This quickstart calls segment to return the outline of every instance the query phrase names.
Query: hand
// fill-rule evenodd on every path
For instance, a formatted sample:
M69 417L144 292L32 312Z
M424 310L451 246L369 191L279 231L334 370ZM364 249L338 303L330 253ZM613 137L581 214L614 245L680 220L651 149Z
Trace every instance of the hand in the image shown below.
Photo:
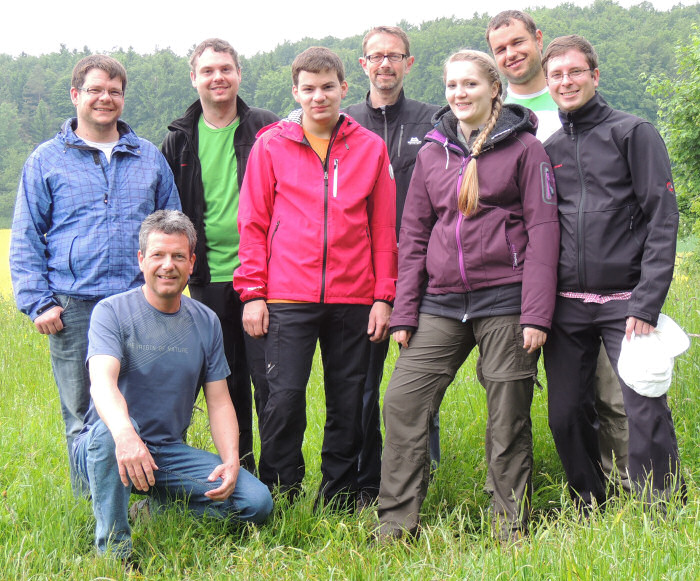
M269 312L265 300L255 300L244 304L242 319L244 329L252 338L261 338L267 334L269 326Z
M370 312L367 333L371 341L376 343L381 342L387 339L389 334L389 320L392 312L392 308L389 304L382 301L376 301L373 305Z
M57 305L44 312L34 320L35 327L40 334L55 334L63 329L63 324L61 319L61 315L64 309L60 306Z
M408 330L397 330L392 335L393 339L403 347L406 348L408 347L408 343L412 335L412 332Z
M155 478L153 471L158 469L147 447L133 429L114 437L116 453L120 478L125 487L130 485L130 481L137 490L146 491L155 484Z
M530 327L525 327L523 330L523 336L524 340L523 347L530 354L534 352L545 344L547 337L547 333L538 329Z
M208 479L211 483L220 478L223 482L219 487L205 493L205 496L215 501L222 501L229 497L233 492L235 488L240 468L240 464L237 457L234 463L224 464L217 466L209 476Z
M629 316L626 321L626 329L625 334L628 341L632 338L633 331L635 335L646 335L652 333L656 328L644 321L635 317Z

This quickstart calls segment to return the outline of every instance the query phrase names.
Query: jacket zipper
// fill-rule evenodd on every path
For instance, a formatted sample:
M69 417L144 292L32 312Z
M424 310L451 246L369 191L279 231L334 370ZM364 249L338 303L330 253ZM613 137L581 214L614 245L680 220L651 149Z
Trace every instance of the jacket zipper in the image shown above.
M511 242L507 232L506 233L506 242L508 251L512 258L512 266L513 270L516 270L518 266L518 259L516 245Z
M569 125L571 133L572 139L575 143L575 150L576 164L579 176L581 187L581 196L578 209L577 222L578 229L577 236L577 240L578 246L577 251L577 256L579 283L582 289L585 290L587 286L586 284L584 270L584 251L583 253L584 238L583 234L584 228L584 213L583 209L585 204L586 192L585 184L581 166L579 145L580 141L574 131L574 122L570 120Z
M458 252L460 272L467 291L470 291L470 285L467 278L466 269L464 265L464 253L460 235L461 227L464 217L462 213L458 211L458 219L455 232L456 242ZM456 192L456 200L458 201L465 167L467 162L467 158L463 156L461 163L460 172L459 170Z
M322 273L320 299L319 303L323 303L325 299L325 292L327 261L328 249L328 231L329 187L328 164L330 157L331 151L339 130L344 118L340 118L330 138L325 160L322 164L324 175L324 227L323 248Z
M334 164L333 190L333 197L335 198L337 197L338 189L338 177L339 165L339 161L337 158L333 160Z
M103 199L103 204L108 204L109 200L109 178L107 174L104 166L101 162L100 155L100 151L90 148L89 151L91 151L94 163L94 164L99 166L103 174L106 184L106 188Z
M392 180L394 179L394 175L393 164L391 157L391 145L388 138L388 125L386 113L386 108L384 105L381 109L383 119L384 129L384 142L387 148L387 152L389 157L389 170Z

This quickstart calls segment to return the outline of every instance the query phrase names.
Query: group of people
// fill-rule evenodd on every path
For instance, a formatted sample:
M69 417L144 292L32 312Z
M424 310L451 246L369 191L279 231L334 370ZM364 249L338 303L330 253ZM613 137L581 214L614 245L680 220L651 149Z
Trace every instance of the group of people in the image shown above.
M120 120L128 78L122 64L101 54L82 59L74 69L70 94L77 114L28 158L20 182L11 241L11 268L17 305L49 339L52 365L63 410L74 495L90 495L95 516L97 552L128 558L132 550L129 517L130 492L147 493L149 511L181 498L194 513L261 524L273 509L272 495L293 502L303 488L307 385L317 343L323 363L326 414L316 506L345 511L377 504L381 539L417 534L431 472L439 461L439 407L446 390L470 352L478 345L477 375L485 390L488 413L485 446L495 536L507 541L527 534L533 457L530 412L540 350L545 350L550 424L574 501L583 513L604 504L610 485L649 492L649 500L663 500L684 489L673 424L665 396L649 399L628 388L615 372L622 337L653 332L672 278L678 218L669 161L663 141L650 123L609 107L597 91L599 75L596 52L587 40L575 35L554 39L543 54L542 34L528 14L509 10L492 18L485 35L492 54L462 49L446 59L443 75L447 105L440 107L405 98L404 82L414 63L405 31L393 26L374 27L365 35L359 61L371 84L364 102L341 109L348 88L342 60L326 47L310 47L292 62L292 94L300 107L285 118L248 106L238 95L242 73L237 53L227 41L210 38L194 48L190 77L199 98L170 127L160 152ZM186 433L200 388L205 395L215 454L186 445ZM379 395L390 333L401 349L384 398L385 445L381 438ZM258 418L260 453L257 465L253 454L253 398Z

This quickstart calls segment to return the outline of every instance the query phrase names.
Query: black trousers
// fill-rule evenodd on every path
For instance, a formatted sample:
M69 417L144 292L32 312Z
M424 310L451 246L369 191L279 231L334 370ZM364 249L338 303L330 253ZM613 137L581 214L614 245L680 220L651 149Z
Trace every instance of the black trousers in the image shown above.
M278 485L281 492L295 494L300 490L305 471L302 446L306 424L306 392L317 341L320 346L324 375L326 414L321 463L322 479L317 500L325 503L342 494L353 500L357 487L357 466L361 437L362 392L367 370L370 343L366 332L370 307L362 305L299 303L273 303L268 305L270 317L269 331L265 341L267 376L269 392L262 419L260 479L271 488Z
M229 393L235 409L239 426L239 452L241 465L254 475L256 470L253 449L252 416L252 396L250 379L251 375L257 390L267 391L265 380L263 343L248 336L243 330L241 314L242 306L238 295L234 290L231 282L217 282L206 285L189 285L191 297L212 309L220 320L222 329L225 354L231 373L227 379Z
M549 407L549 423L569 484L573 500L589 505L595 500L599 505L605 501L606 494L598 436L598 419L595 407L594 376L601 338L616 374L621 345L625 330L627 301L611 301L605 304L584 303L580 300L557 297L552 329L544 348L545 365L548 381ZM683 485L680 469L678 447L670 409L665 396L650 398L639 395L620 380L629 427L629 477L633 488L642 493L650 475L652 488L646 495L657 499L668 497Z

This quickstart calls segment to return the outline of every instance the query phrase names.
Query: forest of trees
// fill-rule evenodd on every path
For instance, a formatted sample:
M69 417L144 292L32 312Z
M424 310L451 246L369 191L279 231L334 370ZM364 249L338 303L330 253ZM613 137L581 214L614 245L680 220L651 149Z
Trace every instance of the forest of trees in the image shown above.
M647 79L666 79L671 92L676 68L676 46L689 42L694 32L693 23L700 23L700 5L678 6L666 12L659 12L647 1L626 10L610 0L598 0L590 7L579 7L569 4L532 10L532 14L544 34L545 45L554 37L575 32L589 39L599 52L601 73L600 90L611 105L658 123L658 112L669 93L647 91ZM87 46L81 51L69 51L63 46L61 51L36 57L25 55L17 57L0 54L0 227L9 227L19 177L24 160L36 145L52 137L66 118L75 115L69 94L72 67L80 58L91 53ZM181 114L197 96L190 83L188 60L167 49L143 56L129 49L111 53L126 66L129 77L123 117L140 136L160 145L170 122ZM247 103L284 115L296 106L292 97L290 66L295 55L310 45L323 45L337 51L346 65L349 88L346 104L358 102L366 94L368 82L357 60L361 52L361 35L345 38L307 38L295 43L285 42L272 51L241 59L243 73L240 95ZM442 62L452 51L464 47L487 50L484 32L490 16L475 14L470 20L439 19L419 24L398 23L408 32L416 62L407 81L406 92L409 97L438 104L443 103ZM227 39L235 45L235 36ZM202 39L192 39L193 45Z

